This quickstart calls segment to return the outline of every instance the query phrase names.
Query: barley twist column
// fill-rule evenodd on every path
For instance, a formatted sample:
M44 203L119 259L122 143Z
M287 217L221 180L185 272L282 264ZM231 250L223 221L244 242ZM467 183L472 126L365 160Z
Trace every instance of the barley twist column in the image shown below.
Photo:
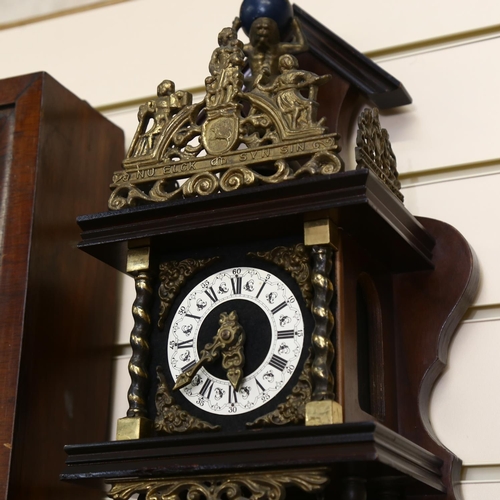
M134 324L130 338L130 342L132 349L132 355L128 366L131 382L128 392L128 400L129 406L126 417L118 420L116 440L138 439L149 435L152 427L152 421L148 418L147 401L149 389L149 359L150 349L149 342L151 330L151 309L153 297L152 275L150 269L150 249L148 245L143 247L129 249L127 260L127 274L134 276L136 296L132 309Z
M328 245L318 245L312 247L312 258L313 262L312 281L314 293L312 312L315 324L312 336L312 343L314 355L311 371L313 386L312 401L334 400L334 380L331 368L334 357L334 348L331 338L334 325L334 318L330 306L334 291L332 282L329 278L332 266L332 247Z
M148 417L147 412L146 401L148 389L148 366L150 346L149 341L151 326L151 318L149 313L151 306L153 293L150 273L143 271L137 273L134 277L135 281L136 297L132 308L132 312L134 319L134 326L130 338L130 342L133 352L128 367L131 380L131 384L128 393L129 408L127 412L127 417Z
M311 248L312 264L312 283L314 295L311 309L315 325L312 335L313 360L311 370L311 379L313 388L311 400L306 406L306 425L325 425L343 422L342 408L340 404L335 401L333 372L334 366L334 345L332 341L332 335L334 327L334 317L330 306L334 293L334 287L330 277L332 270L334 255L337 250L338 230L329 219L324 218L305 222L305 245Z

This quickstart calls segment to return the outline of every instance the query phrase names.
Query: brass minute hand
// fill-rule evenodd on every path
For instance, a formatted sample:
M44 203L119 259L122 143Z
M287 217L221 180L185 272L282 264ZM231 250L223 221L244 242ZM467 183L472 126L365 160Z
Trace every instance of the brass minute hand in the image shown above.
M244 333L242 328L238 321L238 317L235 310L230 313L221 313L219 321L220 326L216 334L213 338L212 343L206 344L204 349L200 353L200 359L189 369L179 375L174 386L174 390L179 389L189 384L202 366L207 363L211 363L218 358L222 350L223 358L223 367L227 370L228 378L236 391L243 375L242 368L244 361L243 349L242 345L244 341Z

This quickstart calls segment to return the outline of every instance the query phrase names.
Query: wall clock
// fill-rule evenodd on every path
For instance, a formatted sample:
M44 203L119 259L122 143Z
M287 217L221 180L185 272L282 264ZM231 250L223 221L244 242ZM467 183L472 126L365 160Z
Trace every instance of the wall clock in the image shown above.
M80 218L84 250L134 277L136 287L127 416L119 421L117 442L69 446L65 479L78 481L108 479L113 500L172 498L243 498L282 499L288 489L356 500L387 498L455 498L453 483L460 461L434 440L428 429L428 397L451 335L477 284L472 255L464 238L444 223L414 217L403 205L395 158L386 131L380 127L377 110L365 109L358 122L355 165L345 172L337 130L345 129L356 111L348 87L377 94L381 102L409 103L405 88L296 7L288 38L282 41L271 10L266 20L249 26L250 45L238 40L239 21L221 30L209 66L205 100L194 104L188 91L176 91L172 81L158 87L158 97L139 109L139 124L122 170L113 175L108 212ZM328 100L334 101L325 120L319 117L318 90L331 84ZM306 48L304 34L308 34L311 51L296 58L293 54ZM332 77L322 75L325 67L337 74ZM258 74L244 75L245 64Z

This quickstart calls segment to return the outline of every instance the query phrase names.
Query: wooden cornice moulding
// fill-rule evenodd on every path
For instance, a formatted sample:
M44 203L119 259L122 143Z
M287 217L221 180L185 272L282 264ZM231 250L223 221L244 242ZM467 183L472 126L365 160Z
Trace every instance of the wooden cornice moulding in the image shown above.
M205 235L213 240L224 241L231 237L226 227L236 227L249 238L263 238L286 232L302 233L304 217L308 213L326 210L337 225L350 233L359 237L383 259L391 269L432 269L432 249L435 241L423 227L377 178L372 172L364 169L327 176L315 177L274 185L249 188L239 192L227 193L208 198L195 198L148 206L136 207L115 212L107 212L79 217L78 222L82 230L82 241L78 247L120 270L125 271L124 253L129 239L150 238L158 237L158 241L167 241L170 246L176 247L188 244L195 233L199 244L204 241L200 234ZM391 243L386 250L382 250L377 242L379 238ZM375 220L381 222L381 233L373 234Z
M309 44L309 52L328 66L333 71L350 83L370 100L374 105L381 109L392 108L410 104L413 100L402 83L360 52L315 19L299 6L294 4L294 14L301 22Z

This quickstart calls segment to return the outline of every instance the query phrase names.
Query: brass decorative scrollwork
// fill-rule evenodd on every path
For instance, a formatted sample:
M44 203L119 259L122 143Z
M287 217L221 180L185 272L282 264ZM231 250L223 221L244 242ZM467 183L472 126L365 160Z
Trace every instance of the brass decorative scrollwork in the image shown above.
M219 46L213 51L209 67L210 74L205 81L206 94L202 102L192 104L192 95L184 90L176 91L173 81L165 80L157 88L158 97L140 106L138 116L139 124L121 171L115 172L111 186L113 190L108 203L110 209L115 210L134 205L139 202L159 202L181 197L204 196L223 191L230 191L261 183L276 183L309 175L326 175L338 172L343 168L343 162L337 154L340 150L338 134L327 134L322 120L317 120L317 88L331 79L330 75L318 75L299 68L298 61L291 53L303 50L306 46L297 21L293 20L297 43L275 43L264 49L259 41L259 49L248 43L245 47L237 37L238 22L233 28L223 28L218 37ZM243 69L248 61L254 72L244 89ZM262 64L261 50L265 50L267 64ZM177 179L185 179L181 186L177 183Z
M157 432L167 434L186 433L200 431L215 431L220 429L220 426L210 424L191 415L176 404L174 399L170 392L161 367L157 367L157 375L159 383L155 398L156 406L156 417L154 423L154 427Z
M322 491L328 482L328 469L321 469L285 470L273 471L262 473L227 474L223 476L176 477L168 479L136 479L113 482L108 496L114 500L129 500L134 494L145 495L145 500L180 500L184 498L202 500L281 500L285 498L286 488L297 487L307 493L316 493Z
M312 389L311 377L310 373L311 369L311 355L307 360L297 383L292 390L291 394L287 397L285 402L278 405L275 410L258 418L251 423L247 423L247 427L251 428L255 428L273 425L278 425L278 426L290 424L296 425L305 423L305 408L307 403L311 401Z
M400 191L401 185L398 179L398 172L396 166L396 158L392 149L387 130L382 128L379 119L379 112L377 108L371 109L367 108L362 113L359 119L356 141L357 146L355 150L357 165L356 169L367 168L373 171L402 202L404 198Z
M257 257L277 265L289 273L295 280L299 286L307 307L311 307L312 299L311 270L310 265L310 257L305 245L301 243L291 247L280 246L266 252L249 253L250 256Z
M160 303L158 326L161 330L164 326L164 322L174 300L187 279L198 271L214 262L218 257L204 259L186 259L182 261L171 261L160 264L160 271L159 275L160 281L159 293Z

